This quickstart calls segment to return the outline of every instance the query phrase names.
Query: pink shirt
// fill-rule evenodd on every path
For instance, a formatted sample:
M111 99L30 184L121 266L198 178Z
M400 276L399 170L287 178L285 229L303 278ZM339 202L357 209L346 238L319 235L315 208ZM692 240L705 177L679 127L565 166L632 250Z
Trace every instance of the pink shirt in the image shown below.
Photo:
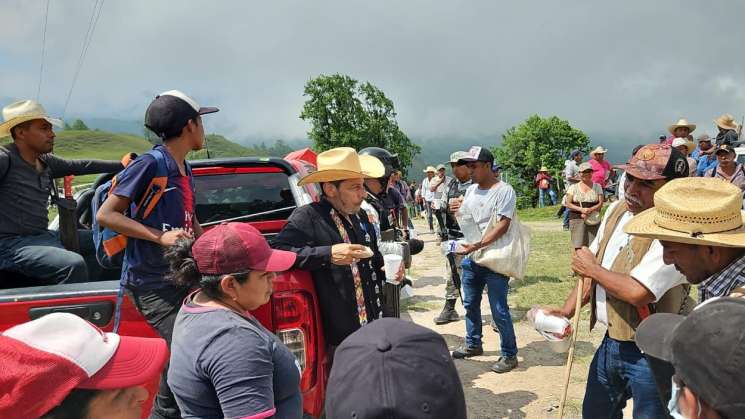
M606 179L611 168L610 164L607 160L603 160L602 163L596 160L592 159L588 161L592 167L594 171L592 177L592 182L600 184L604 189L606 186Z

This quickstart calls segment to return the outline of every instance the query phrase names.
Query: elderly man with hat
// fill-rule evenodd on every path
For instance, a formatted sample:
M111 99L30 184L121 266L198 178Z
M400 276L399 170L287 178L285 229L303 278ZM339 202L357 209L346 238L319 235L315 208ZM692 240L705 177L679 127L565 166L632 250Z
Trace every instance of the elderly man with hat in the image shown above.
M57 233L48 230L48 203L50 195L56 197L55 180L66 176L116 172L123 168L122 163L115 161L87 160L65 160L52 154L55 140L54 125L61 126L63 122L49 116L42 105L32 100L24 100L5 106L2 111L4 121L0 126L0 138L10 135L13 141L10 145L0 146L0 194L3 198L3 203L0 207L0 269L21 274L41 284L55 284L63 282L86 282L89 278L88 266L82 256L64 248ZM93 242L89 232L81 232L81 252L90 257L90 267L98 268L94 255Z
M666 145L672 145L673 140L676 138L689 138L692 132L696 130L696 125L689 123L686 119L682 118L673 124L668 127L668 131L670 135L666 140Z
M714 121L718 129L717 135L715 139L715 145L719 146L723 144L728 144L733 146L739 144L738 125L734 120L733 116L729 114L724 114L714 120Z
M673 418L688 419L732 419L745 417L745 397L743 390L745 379L741 366L745 360L745 330L742 326L742 321L745 316L745 300L738 298L723 297L699 306L688 316L663 313L652 315L641 324L637 332L637 343L644 353L672 364L674 374L670 383L673 390L667 399L667 406Z
M606 149L601 146L598 146L590 152L590 160L588 161L592 167L593 173L592 182L597 183L605 190L608 182L614 174L610 163L605 159Z
M723 143L716 147L715 155L717 160L717 166L710 168L705 172L704 177L717 178L733 184L740 188L745 193L745 166L737 161L736 153L734 147L728 143Z
M427 216L430 232L434 233L433 224L433 215L432 202L434 198L434 193L431 189L431 184L435 175L436 170L434 166L428 166L423 171L427 176L422 180L420 188L420 193Z
M607 211L601 223L597 236L589 248L578 249L572 259L572 270L586 278L582 296L583 305L591 301L591 329L598 321L607 327L607 332L591 363L583 406L583 418L620 417L625 401L633 397L634 417L666 417L666 411L657 395L655 381L645 359L634 341L635 332L641 320L653 311L679 313L688 292L684 277L671 266L666 265L663 260L663 248L659 241L631 237L622 229L637 215L654 205L653 196L664 184L673 179L688 176L687 160L679 151L667 145L651 144L641 148L624 167L626 171L625 200L614 203ZM549 311L569 318L575 315L576 288L561 309L549 309Z
M467 189L472 184L471 171L463 159L469 155L463 151L456 151L450 155L449 163L454 176L447 185L446 193L442 196L442 204L445 209L445 216L448 240L459 240L463 238L455 214L461 203ZM434 320L435 324L440 325L460 320L459 316L455 309L456 300L460 295L460 288L462 272L461 262L464 256L456 254L454 248L446 253L446 301L442 311Z
M446 176L446 167L442 164L437 165L437 173L435 177L430 180L429 187L432 194L432 201L431 203L432 209L438 224L438 238L443 241L447 239L447 228L445 222L445 216L446 206L443 205L442 199L445 194L447 186L452 178Z
M293 212L285 226L272 242L273 247L294 252L298 255L293 268L310 271L318 294L326 340L332 346L332 350L357 329L380 317L382 308L383 258L377 247L379 239L373 226L361 206L368 193L365 187L365 179L376 179L384 176L385 168L379 159L370 155L360 156L353 148L341 147L322 152L317 156L318 170L302 178L298 184L319 183L322 191L321 201L301 206Z

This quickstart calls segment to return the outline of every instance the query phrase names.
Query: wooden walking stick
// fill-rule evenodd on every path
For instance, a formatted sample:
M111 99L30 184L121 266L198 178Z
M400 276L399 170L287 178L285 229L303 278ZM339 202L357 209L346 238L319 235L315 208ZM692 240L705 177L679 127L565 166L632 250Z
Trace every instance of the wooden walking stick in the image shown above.
M578 275L578 287L577 296L573 321L571 341L567 359L567 363L565 371L565 377L563 390L559 410L559 419L563 418L563 414L565 406L568 391L568 387L571 374L575 346L578 329L584 284L584 279L582 275Z

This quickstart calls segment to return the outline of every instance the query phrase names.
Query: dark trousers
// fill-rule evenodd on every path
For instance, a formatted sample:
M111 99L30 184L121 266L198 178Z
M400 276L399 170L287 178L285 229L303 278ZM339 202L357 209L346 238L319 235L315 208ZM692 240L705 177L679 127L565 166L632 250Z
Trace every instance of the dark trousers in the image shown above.
M447 239L447 226L446 228L444 209L435 209L433 210L439 229L438 234L440 238L444 240Z
M173 330L176 317L181 305L189 290L172 287L145 291L140 291L136 289L126 288L126 292L138 310L152 327L157 330L160 335L167 343L170 351ZM159 391L155 398L153 408L150 415L150 419L158 419L181 418L180 412L173 395L167 383L168 363L161 374Z
M626 404L626 400L633 398L633 419L647 419L668 418L668 413L659 396L654 377L647 360L634 342L613 340L606 335L595 354L590 367L583 404L583 418L591 419L600 418L608 418L613 419L622 418L622 411Z
M67 250L61 244L58 232L54 231L47 231L33 236L13 236L0 239L0 269L18 273L38 281L38 285L52 285L62 283L72 283L85 282L91 279L97 279L97 274L100 270L96 260L91 231L81 230L79 236L81 255ZM94 270L93 275L89 276L88 265Z

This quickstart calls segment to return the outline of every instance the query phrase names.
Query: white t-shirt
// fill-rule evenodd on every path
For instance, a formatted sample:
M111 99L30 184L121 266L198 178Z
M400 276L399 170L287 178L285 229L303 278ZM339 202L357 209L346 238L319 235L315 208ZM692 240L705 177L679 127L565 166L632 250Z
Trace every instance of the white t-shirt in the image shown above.
M648 289L655 297L655 301L659 300L669 289L686 282L685 277L675 269L674 265L665 265L663 261L663 248L658 240L654 240L648 251L637 266L632 269L630 275ZM626 212L619 221L608 243L601 265L604 269L610 269L615 259L623 248L627 245L632 237L623 231L625 225L634 215L630 212ZM606 291L602 286L597 285L596 294L596 316L598 321L607 326L608 322L607 318ZM616 201L609 207L599 227L598 234L589 247L590 251L597 255L607 220L609 216L621 201Z
M432 192L433 197L432 198L433 205L435 209L439 209L443 208L442 203L443 196L444 196L451 178L445 176L436 188L434 192ZM439 177L435 175L430 182L430 186L436 184L440 181Z
M509 184L500 181L489 189L480 189L477 183L468 187L465 193L461 211L468 211L478 225L482 232L486 229L493 213L498 215L498 221L502 216L513 220L516 206L516 196L514 190Z
M422 182L421 191L421 195L424 201L430 202L433 200L434 194L435 193L430 190L430 183L431 183L430 179L429 179L425 177L423 181ZM433 176L432 181L436 180Z
M579 172L579 168L575 160L571 159L565 161L564 177L567 182L571 184L577 183L577 181L573 179Z

